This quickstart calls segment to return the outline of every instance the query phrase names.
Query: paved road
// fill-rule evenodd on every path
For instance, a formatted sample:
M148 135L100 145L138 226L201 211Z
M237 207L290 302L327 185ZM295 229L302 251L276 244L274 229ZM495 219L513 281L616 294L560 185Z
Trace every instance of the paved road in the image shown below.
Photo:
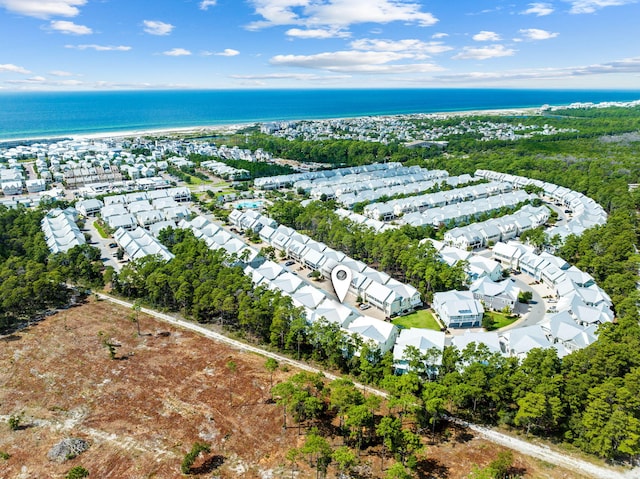
M583 460L569 456L553 450L546 446L541 446L477 425L452 418L450 419L468 427L485 439L529 456L599 479L640 479L640 468L622 472L598 466ZM315 373L320 372L332 381L340 377L309 365L272 352L266 351L254 346L248 345L207 329L197 324L146 308L140 310L149 315L178 327L190 330L212 339L225 343L241 351L249 352L272 358L300 369ZM100 298L120 305L127 308L131 308L133 304L101 293L96 293ZM360 383L355 383L361 390L387 398L387 393Z
M85 226L91 235L91 245L97 247L101 252L101 258L105 266L112 266L116 272L119 272L122 266L113 255L117 250L117 248L112 248L108 246L115 241L113 238L102 238L95 227L94 222L98 219L94 217L87 217L85 221Z
M532 292L532 299L530 303L526 305L517 302L516 311L522 315L520 319L512 324L501 329L500 331L505 331L510 329L531 326L539 323L543 319L546 312L547 305L541 294L549 294L544 291L545 286L541 285L531 285L534 279L522 273L518 275L511 275L511 279L515 281L517 287L522 291L528 291Z

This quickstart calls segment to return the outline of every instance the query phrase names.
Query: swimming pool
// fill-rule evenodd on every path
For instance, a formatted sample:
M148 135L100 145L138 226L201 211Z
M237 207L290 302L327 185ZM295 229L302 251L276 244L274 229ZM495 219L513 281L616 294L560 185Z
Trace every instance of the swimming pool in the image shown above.
M242 201L237 203L236 206L237 209L254 209L261 208L263 205L263 201L253 200L255 201Z

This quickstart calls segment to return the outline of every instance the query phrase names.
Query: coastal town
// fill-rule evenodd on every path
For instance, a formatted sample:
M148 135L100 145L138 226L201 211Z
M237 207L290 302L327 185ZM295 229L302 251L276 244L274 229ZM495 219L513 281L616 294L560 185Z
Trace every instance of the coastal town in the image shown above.
M33 313L18 329L63 315L68 305L100 309L99 300L127 306L142 342L137 310L216 340L304 369L319 363L323 375L352 374L362 389L396 402L402 383L416 381L419 389L439 388L438 404L423 427L436 436L453 427L480 427L444 416L451 413L479 423L492 411L491 386L482 378L475 389L475 370L487 376L491 368L519 368L512 382L532 364L567 364L610 340L610 332L621 320L619 284L600 272L616 262L611 255L596 268L580 261L583 240L619 221L612 198L562 178L510 167L481 159L495 147L571 142L582 133L572 114L567 128L552 126L551 107L533 112L453 115L263 123L213 129L5 142L0 149L0 212L37 218L36 242L41 237L47 250L36 253L69 278L62 288L76 280L68 303ZM529 392L514 403L507 398L505 425L512 433L538 427L524 418L529 399L556 402L559 392ZM283 391L292 382L284 377L269 389L274 398L259 407L279 416L269 404L281 405L301 429L306 421L286 404ZM123 342L112 327L107 338L96 332L114 360ZM4 304L22 318L30 301L8 294ZM602 145L633 142L633 133L603 135ZM324 157L317 157L297 145L322 145ZM466 167L471 155L460 148L479 148L473 169ZM327 161L326 151L349 150L340 160ZM602 467L589 474L600 477L623 477ZM581 162L568 156L559 170L580 167ZM283 458L264 472L284 474ZM625 196L634 194L634 183L621 185ZM565 465L563 453L553 453L554 464ZM85 305L77 292L97 296ZM262 451L247 438L241 448ZM234 456L227 467L239 468L243 460ZM486 439L499 441L492 431L479 430ZM577 116L597 106L575 106ZM234 387L228 383L229 399L225 407L233 404ZM592 466L580 462L577 469L590 472ZM348 278L341 287L335 272ZM285 426L278 437L290 440ZM233 368L234 359L217 368ZM553 110L553 115L565 115L568 110ZM444 387L443 376L455 384ZM634 105L610 105L624 110Z
M196 166L188 157L193 154L212 158L197 165L215 181L237 182L249 179L249 171L225 165L224 160L277 163L273 156L261 149L253 151L206 141L149 137L82 139L19 145L1 149L3 206L34 206L43 201L72 200L74 207L49 212L41 224L51 252L64 252L85 242L101 245L105 263L118 271L123 263L154 254L168 261L174 256L156 239L165 227L189 229L213 249L222 249L231 256L230 262L241 266L257 288L260 284L290 297L310 324L323 318L385 353L392 350L397 371L407 370L404 348L411 345L440 357L446 344L462 350L470 343L484 344L491 351L523 359L532 348L555 348L560 358L597 340L597 325L613 321L612 302L591 276L553 255L553 248L543 249L517 239L527 231L542 227L557 247L566 238L607 221L603 208L585 195L546 182L484 170L453 177L445 171L387 163L256 178L250 190L217 195L221 207L230 210L226 221L221 221L192 202L208 188L207 183L191 188L167 170ZM339 217L379 233L404 226L448 226L441 241L426 240L448 265L466 264L467 290L436 292L429 305L415 288L267 217L270 191L303 193L303 201L335 201ZM261 124L261 131L291 139L347 138L367 137L369 141L428 141L470 131L484 139L520 138L520 133L551 135L560 131L553 128L526 128L499 123L477 123L465 120L451 130L429 129L418 139L411 127L417 120L432 119L433 115L411 117L373 118ZM331 271L340 263L353 272L348 299L341 304L330 285ZM434 329L399 327L389 320L428 309ZM496 332L483 330L485 311L508 311L518 318ZM536 299L531 304L521 303L522 291ZM262 253L270 247L280 254L267 259ZM498 211L509 212L484 221L477 220ZM95 226L100 223L110 234L104 238ZM83 233L75 222L79 219L90 228ZM352 210L357 203L366 203L360 214ZM446 190L425 193L445 184ZM555 222L547 224L553 213Z

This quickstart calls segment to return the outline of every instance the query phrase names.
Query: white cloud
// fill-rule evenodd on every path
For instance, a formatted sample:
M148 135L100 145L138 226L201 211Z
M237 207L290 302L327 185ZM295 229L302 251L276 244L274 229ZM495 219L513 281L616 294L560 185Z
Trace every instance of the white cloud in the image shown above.
M488 31L480 31L479 33L475 34L472 38L476 41L482 42L483 41L500 41L502 37L498 34L494 32Z
M377 73L381 74L392 73L423 73L443 70L442 68L432 63L404 64L392 63L397 61L415 58L416 55L409 53L369 51L339 51L335 52L327 52L311 55L278 55L271 58L270 63L276 66L284 66L315 69L346 73Z
M39 84L45 82L46 82L46 78L41 76L36 76L30 78L18 80L9 80L5 81L5 83L12 84Z
M272 73L274 74L251 75L230 75L231 78L246 80L273 80L290 79L302 81L326 81L324 80L332 81L352 78L350 75L333 75L329 76L306 73Z
M408 3L402 0L249 0L255 9L255 14L259 15L264 19L248 25L248 29L258 29L276 25L297 25L310 27L329 26L340 29L353 24L366 23L387 23L397 21L417 24L423 26L430 26L439 21L430 13L421 11L421 5L417 3Z
M527 40L535 41L551 39L557 37L560 33L554 33L547 31L539 29L532 28L530 29L522 29L518 32Z
M613 6L621 6L636 3L638 0L564 0L572 4L571 5L570 13L575 14L585 14L592 13L603 8Z
M453 48L443 44L442 42L425 42L415 39L392 40L374 39L360 39L351 42L351 47L357 50L377 51L388 52L397 52L401 51L428 54L437 54L452 50Z
M55 76L64 77L73 76L73 73L68 72L59 70L55 70L49 72L50 75Z
M31 72L23 67L17 65L11 64L0 64L0 73L11 73L30 74Z
M217 4L217 0L202 0L200 3L199 8L203 10L207 10L209 7L214 6Z
M115 46L105 45L89 44L71 45L67 44L69 45L65 45L65 48L71 49L84 50L107 51L128 51L133 48L130 46Z
M350 36L349 32L337 30L317 29L305 29L294 28L287 30L286 35L291 37L307 39L317 39L340 38L346 38Z
M145 32L152 35L157 35L161 36L170 34L175 27L171 24L160 21L148 20L144 20L143 23Z
M173 49L163 52L163 55L170 56L188 56L192 54L190 51L182 48L173 48Z
M433 79L445 82L492 81L515 80L538 80L561 79L607 74L627 74L640 73L640 56L605 63L583 66L560 68L552 68L498 72L476 72L453 74L444 74L433 77Z
M452 58L457 60L462 59L484 60L499 57L512 56L515 52L515 50L506 48L502 45L497 44L489 46L476 48L477 47L464 47L463 50Z
M92 29L86 26L76 24L70 21L56 20L58 21L51 21L49 26L51 29L61 33L67 34L78 35L88 35L93 33Z
M78 7L85 5L88 0L0 0L0 5L9 11L23 15L46 19L53 16L73 17L78 15L79 11Z
M438 39L445 38L449 36L449 34L443 32L439 32L432 35L433 40L434 39Z
M215 53L213 55L220 56L230 57L239 55L241 53L237 50L228 48L221 52Z
M544 16L549 15L555 11L552 5L548 3L530 3L528 8L520 13L525 15L532 14L538 16Z

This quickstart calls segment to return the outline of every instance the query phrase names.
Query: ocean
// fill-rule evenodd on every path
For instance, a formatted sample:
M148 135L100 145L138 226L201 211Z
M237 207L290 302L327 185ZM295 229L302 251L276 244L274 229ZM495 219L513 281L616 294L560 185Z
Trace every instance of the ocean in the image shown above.
M26 139L60 137L87 134L128 132L284 120L337 118L379 115L538 107L544 104L565 105L575 102L630 101L640 99L640 91L572 90L458 89L354 89L350 90L235 90L197 91L191 90L83 92L0 92L0 139Z

